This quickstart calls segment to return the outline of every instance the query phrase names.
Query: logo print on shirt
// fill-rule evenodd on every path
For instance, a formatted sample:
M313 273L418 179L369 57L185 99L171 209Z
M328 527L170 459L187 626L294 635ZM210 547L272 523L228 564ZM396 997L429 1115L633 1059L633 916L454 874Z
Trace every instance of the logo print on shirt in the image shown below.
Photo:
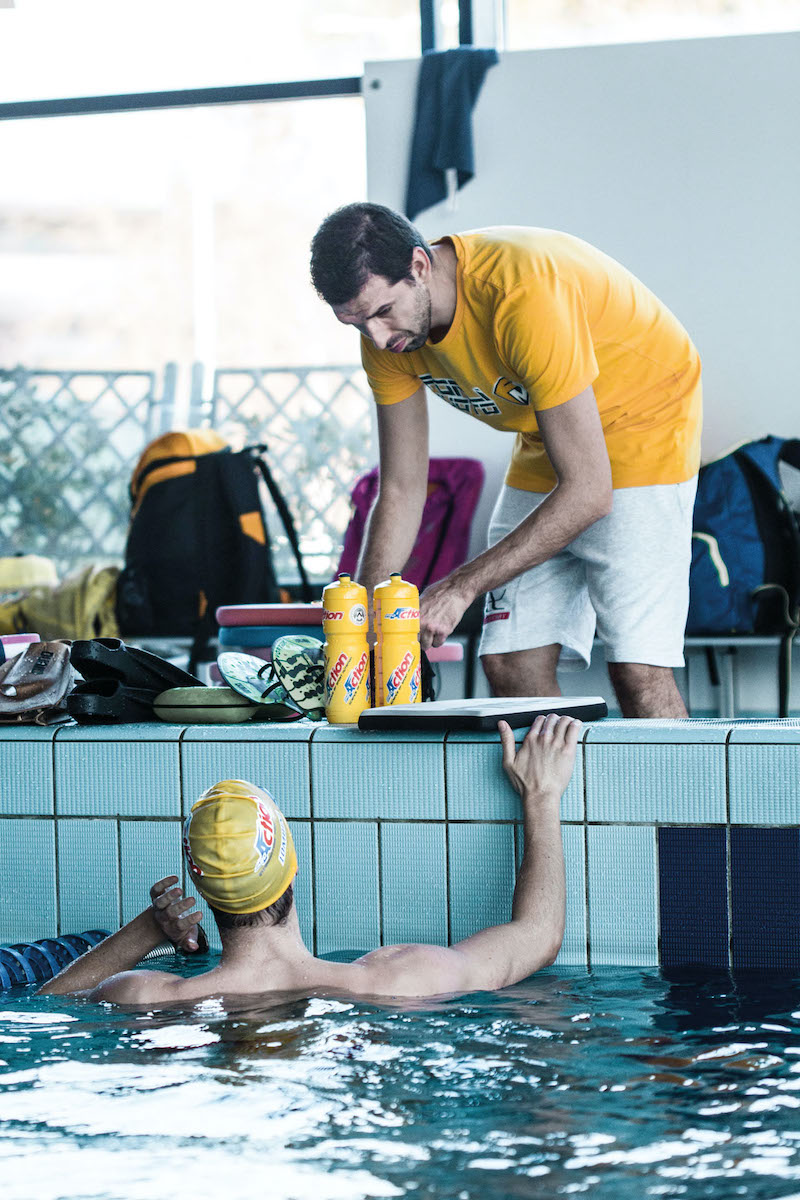
M530 402L530 397L527 391L523 385L506 377L500 377L496 382L493 389L493 393L501 399L507 402L522 406L527 406Z
M419 376L422 382L450 405L461 411L470 415L488 417L499 416L502 412L496 401L479 387L475 386L471 396L466 395L455 380L448 378L437 379L426 373ZM530 397L523 385L506 377L499 377L494 386L494 395L504 402L524 407L530 403Z

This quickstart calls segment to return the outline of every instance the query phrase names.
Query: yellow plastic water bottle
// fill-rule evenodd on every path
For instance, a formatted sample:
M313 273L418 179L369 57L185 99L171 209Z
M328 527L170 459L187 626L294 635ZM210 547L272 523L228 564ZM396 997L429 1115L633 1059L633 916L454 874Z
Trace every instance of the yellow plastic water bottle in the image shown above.
M322 594L322 622L325 639L324 653L325 673L325 710L328 721L333 724L354 724L363 710L370 707L370 657L367 639L367 594L365 588L343 573L338 576L338 580L326 586Z
M376 586L373 593L374 628L377 640L375 650L375 692L377 705L418 703L421 699L421 679L419 634L420 624L419 593L415 585L402 579L400 573L393 573L390 579Z

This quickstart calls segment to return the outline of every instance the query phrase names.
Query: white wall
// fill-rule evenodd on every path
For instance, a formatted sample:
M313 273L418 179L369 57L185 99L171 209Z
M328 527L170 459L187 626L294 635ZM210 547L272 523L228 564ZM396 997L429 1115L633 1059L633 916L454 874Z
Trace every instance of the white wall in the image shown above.
M703 457L712 457L735 441L768 433L800 434L796 354L800 339L800 161L796 142L800 125L800 33L786 33L667 42L506 53L488 73L474 115L477 177L460 192L455 213L441 203L416 220L425 236L490 224L512 223L549 226L577 234L619 259L659 295L688 328L703 357L706 405ZM365 73L369 198L402 210L413 120L418 61L368 63ZM490 482L476 526L477 537L510 453L510 435L494 432L432 399L432 453L466 453L485 459Z

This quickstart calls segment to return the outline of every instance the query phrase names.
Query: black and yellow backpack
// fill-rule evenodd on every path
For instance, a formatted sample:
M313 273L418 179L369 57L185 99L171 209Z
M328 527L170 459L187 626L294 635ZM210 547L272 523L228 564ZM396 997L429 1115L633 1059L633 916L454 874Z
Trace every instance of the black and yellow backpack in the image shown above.
M267 525L259 490L259 475L266 483L297 561L303 600L312 599L292 517L265 460L266 446L252 446L237 452L214 430L167 432L147 445L133 472L130 485L132 509L123 569L117 588L117 616L122 636L193 636L196 648L216 631L215 611L219 605L281 601L281 592L275 574Z

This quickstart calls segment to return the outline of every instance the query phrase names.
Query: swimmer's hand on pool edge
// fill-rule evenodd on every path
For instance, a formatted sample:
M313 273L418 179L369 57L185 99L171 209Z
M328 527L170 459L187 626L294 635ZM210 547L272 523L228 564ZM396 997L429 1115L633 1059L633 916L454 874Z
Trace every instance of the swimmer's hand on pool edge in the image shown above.
M202 919L201 911L192 911L197 903L194 897L185 897L179 885L179 878L173 875L164 878L153 884L150 890L154 919L166 938L178 948L190 953L197 951L199 947L197 927Z
M499 721L498 725L503 755L502 764L509 781L522 798L548 795L560 799L566 789L572 774L581 722L574 718L549 714L537 716L520 747L516 746L514 733L506 721Z

